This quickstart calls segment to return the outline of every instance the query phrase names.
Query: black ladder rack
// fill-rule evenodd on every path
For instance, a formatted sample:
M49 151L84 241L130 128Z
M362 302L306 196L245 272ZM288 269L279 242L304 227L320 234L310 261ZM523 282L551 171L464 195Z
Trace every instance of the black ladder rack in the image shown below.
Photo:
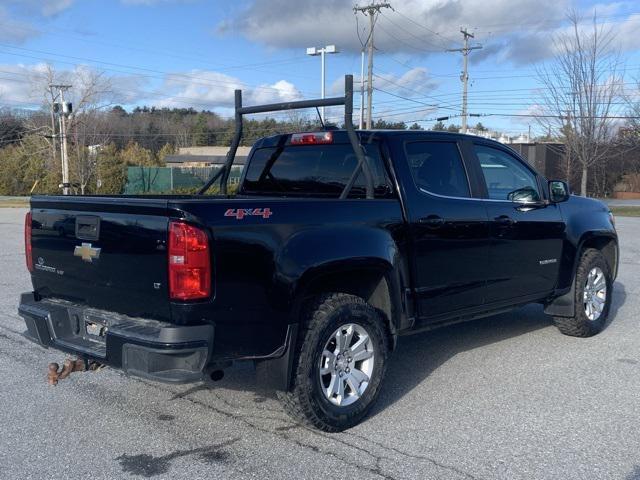
M343 199L347 198L348 194L356 180L360 171L364 174L366 186L366 199L374 198L373 176L371 168L360 144L352 122L353 108L353 75L345 75L345 96L320 99L316 99L242 107L242 90L235 90L235 133L223 167L210 178L198 192L198 196L203 194L220 178L220 193L226 196L228 179L243 132L243 115L288 110L344 105L345 128L358 162L349 180L341 193L339 198Z

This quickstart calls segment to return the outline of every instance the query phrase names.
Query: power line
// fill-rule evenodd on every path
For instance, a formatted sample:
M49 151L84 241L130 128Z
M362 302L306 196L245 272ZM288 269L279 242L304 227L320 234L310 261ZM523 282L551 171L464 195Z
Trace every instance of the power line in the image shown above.
M36 29L37 33L52 35L57 35L71 37L83 42L114 47L118 49L123 49L145 53L149 53L160 56L163 58L169 57L182 60L195 61L204 64L210 65L215 67L217 71L221 71L239 69L260 69L264 66L276 65L280 65L288 63L297 63L306 58L299 55L283 59L245 64L239 64L231 65L212 62L206 60L201 57L181 55L177 53L165 50L157 50L149 48L143 48L131 45L100 41L93 39L89 39L83 36L74 35L65 31L56 31L45 29ZM17 25L12 25L12 28L29 32L33 32L32 26L24 27ZM303 77L311 78L310 74Z
M165 79L167 75L173 80L185 78L193 84L199 84L207 86L216 85L226 85L237 86L239 83L248 88L252 88L258 90L281 91L277 88L260 85L252 85L242 82L226 81L221 79L217 80L213 80L188 74L171 72L142 67L103 61L84 57L79 57L40 50L14 46L0 43L0 47L7 48L53 56L60 57L106 65L147 72L164 75L161 77L154 75L139 74L132 72L105 68L103 69L113 71L144 77ZM0 53L44 60L48 60L45 58L19 54L12 52L0 51ZM54 60L60 63L65 63L77 66L76 63Z
M397 28L406 33L412 37L433 47L438 50L434 51L440 51L444 48L446 48L446 46L439 45L418 36L414 34L410 31L400 26L382 12L379 14L381 15Z
M543 26L555 27L568 19L565 17L561 17L554 19L550 19L545 21L523 22L517 22L518 30L522 32L524 26L529 26L532 27L524 30L539 31ZM476 25L473 27L477 34L484 29L494 29L498 27L498 31L508 31L514 29L515 22L506 23L483 25ZM640 15L640 12L629 12L629 13L610 15L598 15L597 19L604 19L625 18L630 19L633 17ZM590 15L583 19L579 19L579 23L594 21ZM603 22L598 26L613 22ZM501 29L500 27L505 27Z
M420 96L416 98L433 98L431 99L435 98L431 96L417 90L412 89L408 87L402 85L396 82L389 79L376 74L374 74L376 77L386 82L390 83L406 90L409 91L416 93ZM451 106L451 102L443 102L446 104L450 106ZM407 99L412 101L415 99ZM405 97L400 97L403 98Z
M438 105L430 104L417 100L407 97L394 93L385 90L378 87L374 87L374 90L379 91L388 95L392 96L408 101L423 105L432 108L438 108Z
M455 43L455 40L453 40L443 35L438 32L433 30L426 26L417 22L408 16L404 14L396 9L393 9L395 13L396 13L412 23L420 27L450 43ZM445 47L447 46L443 44Z

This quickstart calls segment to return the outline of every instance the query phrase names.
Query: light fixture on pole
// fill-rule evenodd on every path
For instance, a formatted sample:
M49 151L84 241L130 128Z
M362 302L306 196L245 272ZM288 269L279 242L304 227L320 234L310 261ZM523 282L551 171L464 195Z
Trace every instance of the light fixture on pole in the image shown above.
M314 56L321 56L321 98L324 99L325 97L325 54L331 54L340 53L335 45L328 45L324 47L309 47L306 51L307 55ZM325 108L324 105L321 109L321 115L323 124L325 120Z
M72 113L72 103L64 101L64 92L71 88L71 85L50 84L49 87L52 93L54 88L59 90L59 94L54 99L55 101L59 96L60 103L56 102L52 103L53 113L59 116L60 127L61 153L62 179L61 187L64 195L69 195L70 191L69 168L67 145L67 130L66 119L70 117Z

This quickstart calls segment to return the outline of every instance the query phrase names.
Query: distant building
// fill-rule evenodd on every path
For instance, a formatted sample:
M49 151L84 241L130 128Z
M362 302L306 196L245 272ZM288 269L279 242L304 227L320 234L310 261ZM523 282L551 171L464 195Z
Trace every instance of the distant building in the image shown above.
M468 128L468 134L479 136L485 138L494 140L504 144L521 143L528 143L531 141L529 135L525 133L514 136L510 136L504 133L493 130L480 130L473 128Z
M179 149L177 154L167 155L165 159L167 167L177 168L188 167L203 167L222 166L226 161L226 157L229 147L218 147L206 146L204 147L184 147ZM244 166L251 147L238 147L234 162L234 166Z
M566 175L566 171L564 163L564 152L565 148L564 144L555 142L526 142L522 143L509 143L508 146L513 149L526 159L528 163L545 176L550 179L564 179Z

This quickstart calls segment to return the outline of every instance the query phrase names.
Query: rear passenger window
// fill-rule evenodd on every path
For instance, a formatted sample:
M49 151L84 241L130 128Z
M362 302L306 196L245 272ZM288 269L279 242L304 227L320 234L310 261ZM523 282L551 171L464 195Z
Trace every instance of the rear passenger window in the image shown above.
M456 142L412 142L405 145L407 156L415 184L420 189L432 193L445 196L466 198L470 197L470 191L466 174Z

